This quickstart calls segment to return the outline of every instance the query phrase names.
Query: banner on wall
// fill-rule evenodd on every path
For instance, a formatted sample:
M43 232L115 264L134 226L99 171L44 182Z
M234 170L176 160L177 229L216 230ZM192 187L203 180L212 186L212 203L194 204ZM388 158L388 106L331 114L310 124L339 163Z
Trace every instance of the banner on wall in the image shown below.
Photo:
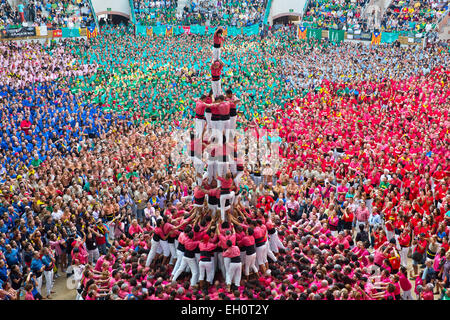
M317 29L307 28L307 37L308 39L313 38L317 40L321 40L322 36L322 31L321 29Z
M2 38L12 38L25 37L36 36L36 28L34 27L19 27L21 28L9 29L5 29L1 30Z
M237 36L242 34L242 29L237 27L228 27L227 30L228 35L231 36Z
M88 26L86 30L86 34L88 39L97 37L98 36L98 32L96 26Z
M209 26L207 29L207 34L209 35L213 35L217 29L217 27L213 26Z
M167 26L166 29L165 36L169 36L167 37L173 36L174 32L174 27L172 26Z
M36 27L36 35L39 36L47 36L48 34L48 30L46 25L43 25Z
M62 37L62 30L60 29L56 29L58 30L53 30L53 37L56 38Z
M395 32L390 33L388 32L382 32L381 37L381 43L391 43L399 39L399 33Z
M147 27L142 25L137 25L136 27L136 31L137 35L146 36L147 34Z
M190 26L185 26L181 27L183 28L185 34L189 34L187 35L191 34L191 30Z
M206 27L204 26L196 25L192 25L190 31L193 34L201 35L205 35L206 33Z
M79 37L80 35L80 29L78 28L62 28L62 36L63 38L72 37Z
M372 35L371 42L371 44L380 44L381 42L381 33L377 31L374 31Z
M174 26L173 29L173 35L179 35L184 34L184 31L181 26Z
M372 39L372 33L366 32L361 32L360 36L360 40L369 41L373 40Z
M200 26L196 25L191 25L190 28L190 33L193 34L198 34L199 30L198 32L198 27Z
M344 30L340 30L330 29L329 28L328 33L329 40L335 43L344 41L345 33L345 31Z
M174 36L184 34L208 35L212 35L217 29L217 27L209 27L197 25L185 26L170 26L162 25L150 27L145 26L141 25L136 25L136 35L146 36L144 35L150 36L154 35L159 36ZM254 24L253 26L241 28L236 27L222 26L224 36L239 36L244 32L245 35L250 36L259 34L259 26ZM67 34L69 34L69 31L64 31L62 35L63 37Z
M297 34L298 40L306 40L307 36L307 28L304 26L298 26L297 29Z
M247 27L243 27L243 35L249 36L256 35L259 33L259 26L257 24Z
M153 33L157 36L161 36L165 35L166 30L165 26L154 26L153 29Z

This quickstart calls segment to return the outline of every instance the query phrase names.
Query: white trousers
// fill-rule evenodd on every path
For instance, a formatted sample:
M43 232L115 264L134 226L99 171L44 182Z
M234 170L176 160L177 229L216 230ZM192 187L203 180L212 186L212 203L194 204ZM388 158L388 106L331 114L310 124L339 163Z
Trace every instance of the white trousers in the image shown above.
M217 259L218 268L222 274L223 278L227 277L226 276L226 272L225 267L223 254L222 252L218 252Z
M42 285L43 276L41 273L41 276L37 277L36 278L36 288L39 293L40 294L42 295L41 291Z
M212 179L217 177L217 167L218 169L217 161L215 160L208 160L207 163L207 167L208 183L211 183Z
M96 249L92 250L88 250L88 262L92 265L94 265L97 260L98 260L99 256L99 251L97 247Z
M174 275L180 266L183 258L184 253L181 251L177 249L176 250L177 260L171 274L173 277Z
M195 126L194 128L195 132L195 136L197 139L201 137L206 123L206 121L202 119L195 118L194 124Z
M199 281L203 281L205 278L206 275L206 281L210 283L211 284L213 283L214 275L214 263L211 259L211 261L199 261Z
M227 144L229 142L230 142L231 133L230 126L230 120L222 120L223 134L225 135Z
M219 48L213 47L212 54L212 60L213 62L220 59L221 55L221 48Z
M219 80L217 81L211 81L211 85L214 97L216 98L221 95L223 94L222 91L221 85L221 81Z
M193 286L198 283L199 273L198 265L195 258L190 258L183 256L179 267L173 276L173 281L176 281L181 273L185 270L186 266L189 266L189 268L191 272L191 276L190 285Z
M267 261L267 248L265 243L264 245L257 247L256 248L256 262L257 266L259 266L265 264Z
M258 269L256 265L256 253L253 253L253 254L245 256L244 269L244 273L247 277L248 276L250 272L250 268L253 272L253 273L257 273L258 271Z
M161 248L160 243L160 241L154 241L152 238L151 240L151 246L149 254L148 254L145 266L147 267L151 264L157 253L157 250Z
M169 257L170 255L170 250L169 245L167 240L160 240L160 245L163 251L163 252L164 257Z
M196 172L196 173L202 175L204 171L205 163L200 159L196 157L193 157L193 162L194 168Z
M245 250L240 252L241 262L243 261L245 264L245 260L246 254Z
M169 264L173 264L173 262L177 256L176 250L175 243L168 243L170 254L170 258L171 256Z
M237 171L237 163L232 157L229 162L229 166L230 172L234 175L232 176L236 176L238 172Z
M206 124L207 129L211 129L211 116L212 116L211 112L205 112Z
M232 282L235 286L239 286L240 284L241 277L242 273L242 264L241 262L237 263L233 262L234 263L231 263L231 259L226 257L225 259L224 257L224 261L226 272L226 284L231 286Z
M285 248L278 236L278 234L276 230L275 233L271 234L269 234L269 240L270 250L275 253L278 253L280 248L285 249Z
M238 172L234 179L235 185L238 186L240 185L241 179L243 175L244 172L242 171L238 171Z
M191 258L183 257L183 260L185 260L191 271L191 274L190 285L193 286L197 284L199 276L199 271L198 264L195 258Z
M109 238L112 242L113 241L115 240L115 236L116 232L115 223L112 221L111 221L107 223L107 225L110 231L109 234Z
M45 277L46 285L46 290L47 296L49 296L53 287L53 281L54 271L52 270L48 271L44 271L43 273Z
M200 253L195 253L195 260L198 266L200 259Z
M211 131L212 135L211 136L211 140L214 139L216 144L216 145L221 146L223 145L224 127L224 121L217 120L215 121L212 120L211 123Z
M234 131L236 128L237 116L230 116L229 125L229 129L232 130L233 135L234 137Z
M217 213L218 207L217 205L214 206L208 205L208 207L211 211L211 214L213 218L215 217Z
M270 248L270 245L268 241L266 241L266 246L265 244L266 250L266 261L267 263L267 258L269 258L273 261L277 261L277 260L273 252Z
M410 247L401 247L400 253L401 265L407 267L407 258L408 260L407 256L409 248Z
M225 204L226 206L226 200L230 200L230 204L232 204L234 200L235 193L236 192L232 191L228 194L224 194L220 196L220 205L221 215L222 221L226 221L225 218L225 213L226 209ZM231 205L230 206L231 208Z
M228 162L226 161L222 161L223 159L222 157L221 161L218 161L217 164L217 175L221 177L225 177L226 174L228 170ZM224 160L228 160L228 156L227 158ZM220 186L220 183L217 185Z
M411 290L407 290L409 291L403 291L401 295L402 299L405 300L414 300L412 296Z

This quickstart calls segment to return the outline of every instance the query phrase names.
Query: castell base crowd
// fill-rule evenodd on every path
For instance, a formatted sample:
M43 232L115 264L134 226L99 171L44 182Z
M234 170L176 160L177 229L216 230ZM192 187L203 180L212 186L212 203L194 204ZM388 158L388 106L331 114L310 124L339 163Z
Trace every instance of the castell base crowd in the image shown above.
M0 6L0 120L0 300L173 300L188 301L179 315L273 313L269 300L449 300L450 272L450 224L449 41L441 39L449 4L440 1L393 2L373 18L365 8L369 1L332 3L308 0L298 24L290 24L286 17L271 19L280 1L188 1L182 9L182 1L127 1L131 13L128 25L116 21L129 19L115 15L113 3L106 18L95 18L97 1L3 1ZM243 304L221 307L199 303L208 300L244 300Z

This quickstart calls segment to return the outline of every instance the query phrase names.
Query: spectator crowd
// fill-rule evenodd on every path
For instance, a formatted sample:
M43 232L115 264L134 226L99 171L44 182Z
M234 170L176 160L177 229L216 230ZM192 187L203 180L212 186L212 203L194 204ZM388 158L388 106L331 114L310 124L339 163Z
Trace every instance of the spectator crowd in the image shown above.
M13 28L24 25L31 26L38 26L45 25L52 28L73 27L85 27L94 23L94 17L89 4L88 0L73 0L69 1L49 0L38 1L32 0L23 0L17 1L17 5L12 6L8 0L2 0L0 4L0 29Z
M434 28L438 20L448 9L448 2L438 0L424 1L413 1L393 0L383 16L382 26L385 30L394 31L404 31L427 32Z
M449 43L437 43L427 47L365 46L361 44L295 40L295 32L283 30L270 33L267 38L226 38L222 45L222 87L236 99L243 165L240 183L231 183L239 195L223 219L206 204L217 189L216 181L198 181L186 144L175 137L192 129L199 99L209 100L212 38L183 35L175 37L143 39L126 27L104 27L98 38L67 40L51 45L2 43L0 86L1 147L0 192L0 298L29 300L59 298L54 286L55 277L70 277L75 282L77 300L197 300L201 299L352 300L448 300L450 283L449 134ZM247 149L278 143L268 161L253 157Z

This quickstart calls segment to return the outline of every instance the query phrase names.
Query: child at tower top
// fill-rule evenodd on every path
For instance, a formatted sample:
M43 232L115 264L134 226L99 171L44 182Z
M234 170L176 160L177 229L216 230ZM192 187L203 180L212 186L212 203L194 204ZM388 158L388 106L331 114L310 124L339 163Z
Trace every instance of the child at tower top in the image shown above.
M220 26L215 32L213 38L213 43L214 41L213 48L213 61L220 59L221 53L221 49L222 43L224 42L223 31L223 30Z

